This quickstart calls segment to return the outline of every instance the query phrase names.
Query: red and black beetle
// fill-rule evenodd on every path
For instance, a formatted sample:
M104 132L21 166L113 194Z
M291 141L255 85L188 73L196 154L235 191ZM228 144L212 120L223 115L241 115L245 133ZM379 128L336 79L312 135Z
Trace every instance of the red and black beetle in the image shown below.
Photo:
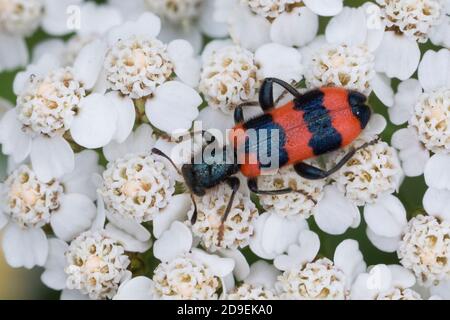
M271 145L276 142L277 147L276 154L269 155L276 158L278 167L293 165L296 172L301 176L307 179L320 179L325 178L337 171L354 155L357 150L368 146L365 144L358 149L352 148L332 169L326 171L303 162L303 161L343 147L349 144L358 137L369 121L371 114L371 109L366 105L367 97L361 93L336 87L324 87L301 94L291 85L279 79L273 78L268 78L263 81L259 96L259 102L251 102L240 105L235 109L234 118L236 125L231 131L230 140L232 144L223 148L223 156L214 155L214 159L203 158L202 163L192 163L182 165L182 174L188 187L196 196L203 196L207 190L223 182L227 183L233 190L231 198L222 218L222 222L226 221L235 195L240 185L240 180L232 175L240 171L248 178L249 189L254 193L274 195L292 192L290 188L279 190L258 190L256 178L264 172L265 167L274 168L268 164L262 164L259 151L263 148L270 153ZM283 87L286 91L294 96L293 100L280 107L276 108L273 96L273 88L274 82ZM265 113L250 120L245 120L243 114L243 108L250 105L260 105ZM249 131L256 132L256 139L252 139L247 135ZM234 152L231 161L227 153L231 148ZM192 217L192 224L196 222L196 210ZM159 150L153 152L163 155ZM272 136L271 131L278 134ZM265 135L258 135L264 131Z

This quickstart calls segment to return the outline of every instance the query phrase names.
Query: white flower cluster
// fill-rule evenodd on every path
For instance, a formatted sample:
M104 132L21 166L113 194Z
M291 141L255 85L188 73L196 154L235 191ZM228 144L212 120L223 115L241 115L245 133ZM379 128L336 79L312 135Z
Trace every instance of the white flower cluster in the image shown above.
M8 96L0 98L0 138L3 181L0 185L1 251L11 268L44 268L40 279L47 287L61 292L61 299L190 299L271 300L276 299L397 300L450 299L450 75L450 7L444 0L370 0L359 6L339 0L171 0L89 1L0 0L0 76L5 71L16 74L13 83L0 84ZM273 171L249 160L261 160L259 152L276 144L258 131L256 145L249 135L250 129L279 129L279 159L288 163ZM368 267L364 258L367 246L358 246L362 238L350 239L349 230L363 227L372 246L397 258L395 265L380 261ZM239 151L241 136L246 154L243 164L217 164L217 147ZM75 4L81 21L62 19ZM37 41L27 41L41 29L49 38ZM205 151L200 163L189 163L201 151ZM208 130L216 139L196 136ZM336 235L345 239L336 244ZM234 162L244 160L235 154Z

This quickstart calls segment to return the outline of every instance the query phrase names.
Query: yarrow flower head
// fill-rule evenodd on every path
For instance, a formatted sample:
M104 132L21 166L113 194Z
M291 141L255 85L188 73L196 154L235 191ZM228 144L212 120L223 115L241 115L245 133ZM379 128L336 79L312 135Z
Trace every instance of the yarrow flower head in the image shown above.
M418 215L410 220L405 231L397 251L401 264L406 268L412 271L416 276L419 284L427 286L436 285L441 281L450 279L450 264L448 259L450 252L450 224L446 221L441 221L435 217L431 216Z
M134 99L143 97L154 93L157 86L162 84L171 78L174 67L169 57L166 46L160 40L135 36L130 38L118 40L109 50L106 56L104 65L110 89L120 91L122 94L127 95Z
M103 197L107 209L110 213L121 215L122 217L134 219L138 223L149 221L153 219L154 215L167 206L175 190L175 182L168 171L165 163L155 159L150 155L144 155L129 154L108 164L107 168L103 174L103 182L100 188L100 193Z
M243 102L253 100L256 96L260 84L260 80L257 76L258 69L255 63L253 53L238 46L227 46L211 53L204 63L199 87L200 91L204 94L207 101L213 108L217 108L227 113L232 113L235 107Z
M180 257L168 262L162 262L156 269L153 278L156 296L162 299L190 299L201 300L218 299L222 284L219 278L213 274L209 267L199 261L194 260L188 257Z
M121 283L132 275L127 269L130 263L128 256L126 255L122 246L102 232L94 231L89 231L82 234L72 241L66 253L67 263L65 270L67 276L67 288L79 290L84 294L88 294L91 299L103 299L112 298L116 293L117 289Z
M49 223L52 213L60 207L60 202L63 191L63 187L58 181L53 180L45 184L39 180L29 166L22 165L10 175L5 182L3 191L6 192L3 211L10 216L12 220L23 228L37 227L41 227Z
M399 186L403 174L397 154L395 149L391 147L385 142L380 142L368 146L358 151L353 158L346 163L333 177L339 190L345 193L347 197L353 201L358 205L363 205L366 203L373 203L381 194L389 194L395 192Z
M232 193L229 187L225 185L221 185L211 190L204 196L200 198L196 196L197 212L197 218L196 222L192 227L193 234L201 238L202 245L209 251L215 251L219 249L235 249L247 246L254 230L253 225L254 220L258 214L256 207L249 197L240 192L236 193L230 212L226 220L223 222L223 215L228 205ZM191 209L191 216L194 209Z
M420 96L414 108L412 117L408 123L417 131L419 139L427 149L433 152L439 152L450 153L450 88L442 88L430 92L424 93Z
M375 76L374 61L374 56L365 45L350 46L346 45L334 45L328 44L316 51L312 56L305 74L306 85L310 88L315 88L323 86L336 86L358 91L367 95L372 91L371 82Z
M39 25L44 12L43 0L2 0L0 3L0 32L23 35L27 36L33 33Z
M429 32L434 25L438 24L443 10L442 5L442 1L438 0L421 0L412 2L404 0L375 0L381 6L381 17L388 29L405 34L422 43L426 42L428 40Z
M280 297L286 299L305 299L309 300L314 299L322 299L343 300L346 298L345 281L345 275L342 271L335 267L332 261L326 258L322 258L314 262L309 263L301 269L286 271L280 276L276 285L277 288L280 292Z
M272 211L286 217L298 215L306 219L312 215L314 208L323 196L323 189L326 184L326 180L307 180L302 178L295 172L293 168L284 168L279 170L277 174L268 176L263 176L258 179L258 188L262 190L278 190L287 188L291 188L293 192L282 195L259 195L260 202L265 210Z
M32 76L27 87L20 94L17 99L17 105L18 119L22 122L24 129L28 130L31 134L39 134L51 136L62 135L69 129L75 114L77 113L81 99L86 96L86 91L82 82L76 79L70 67L57 69L52 71L44 77L40 78Z
M9 174L1 188L0 200L1 204L1 211L0 218L6 217L5 237L3 248L7 262L14 267L23 267L30 268L36 265L42 266L47 258L48 246L47 236L42 228L48 226L58 238L69 241L77 235L90 227L96 214L96 208L93 202L95 195L95 190L90 179L93 174L98 171L98 155L92 151L85 151L76 155L76 163L75 168L77 179L74 179L73 172L69 173L58 179L44 181L40 179L31 165L25 163L20 165ZM29 245L31 240L34 245Z

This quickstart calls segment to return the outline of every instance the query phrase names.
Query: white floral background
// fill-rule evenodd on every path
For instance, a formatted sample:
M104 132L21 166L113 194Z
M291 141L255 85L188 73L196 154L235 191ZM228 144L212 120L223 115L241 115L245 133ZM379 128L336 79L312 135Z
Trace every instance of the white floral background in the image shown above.
M39 0L0 0L0 141L2 148L0 203L1 254L6 263L0 262L0 298L128 299L450 299L450 0L131 0L127 1ZM232 113L238 104L256 99L262 82L265 77L276 77L296 85L300 92L323 86L338 86L366 93L374 113L368 126L353 145L358 146L379 137L379 142L359 151L343 168L324 181L308 181L297 176L291 168L283 168L273 176L260 177L258 184L262 189L292 188L298 192L280 196L256 196L243 187L239 190L222 232L221 218L232 192L224 184L196 199L199 217L194 225L189 222L194 209L182 179L166 160L149 152L154 146L168 153L178 165L190 158L185 149L192 141L182 142L177 137L191 133L194 120L201 120L204 128L224 131L233 126ZM329 168L344 154L344 149L311 161ZM261 111L249 108L253 115Z

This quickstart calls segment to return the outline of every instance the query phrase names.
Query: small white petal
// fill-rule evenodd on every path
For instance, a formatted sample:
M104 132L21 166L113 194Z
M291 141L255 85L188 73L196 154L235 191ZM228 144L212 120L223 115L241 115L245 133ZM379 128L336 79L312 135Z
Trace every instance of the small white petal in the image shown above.
M97 82L100 73L103 67L103 64L107 50L107 46L103 41L99 40L94 40L83 48L78 55L75 61L73 66L74 74L77 79L83 83L86 89L92 89Z
M402 162L402 167L404 172L406 176L412 177L422 175L426 164L430 158L429 151L425 149L418 139L416 131L412 128L404 128L395 132L393 136L391 142L392 146L399 150L398 156Z
M429 91L443 87L450 88L450 73L447 71L450 70L450 50L446 49L442 49L437 52L429 50L425 53L419 66L418 73L419 80L423 88L427 91Z
M222 258L216 255L209 254L197 248L192 248L192 255L194 259L198 259L209 267L214 275L220 277L225 277L230 274L231 274L235 266L234 260L229 258Z
M371 85L373 90L376 95L385 106L389 107L393 106L394 102L394 92L391 86L391 81L388 77L383 74L376 73L375 76L371 82Z
M48 240L48 257L44 267L45 269L41 276L41 280L45 285L54 290L61 290L65 288L67 276L64 270L66 263L65 253L68 248L68 244L60 239L53 238Z
M392 279L392 283L390 284L394 287L401 288L409 288L413 286L416 282L416 280L414 274L409 270L399 265L389 265L388 267L391 273Z
M109 45L113 45L114 44L121 39L127 39L133 36L140 37L153 38L157 37L160 32L161 28L161 21L159 17L154 14L150 12L145 12L135 21L129 21L119 26L114 27L108 32L107 37Z
M79 6L82 2L82 0L45 0L45 14L42 20L42 27L46 33L51 35L58 36L64 35L75 31L69 23L74 19L79 18L76 11L68 11L68 8L72 6L77 6L71 8L79 8Z
M393 276L390 268L384 264L380 264L372 267L370 270L367 280L367 288L370 290L375 290L379 292L384 292L392 288L392 280Z
M91 199L81 194L63 194L60 199L60 206L58 210L53 213L50 222L55 235L59 238L65 241L69 241L75 238L79 234L89 229L96 215L96 207Z
M122 96L118 91L113 91L106 94L106 96L110 102L110 106L115 109L115 111L117 114L116 131L113 139L119 143L123 143L128 137L132 131L135 122L136 114L134 104L132 99L127 96Z
M37 44L36 45L33 49L32 57L32 61L33 63L37 63L42 57L50 52L59 58L59 60L63 60L64 55L66 52L66 44L63 40L59 39L48 39L50 40L45 40Z
M274 259L278 254L271 252L269 253L265 251L262 245L262 241L264 237L263 231L265 226L268 219L273 213L265 212L263 214L259 215L256 219L254 223L254 233L250 240L250 248L254 254L264 259Z
M219 252L222 257L229 258L235 261L235 266L233 272L234 276L236 277L237 281L242 281L247 278L250 274L250 267L244 255L243 255L241 251L237 250L224 249Z
M387 125L387 121L386 120L382 115L375 113L373 113L366 127L363 132L364 137L365 136L370 137L369 140L374 138L379 135L383 132Z
M151 127L147 124L143 124L137 128L135 132L132 132L124 142L120 143L113 141L103 148L104 155L109 162L113 161L116 159L132 153L137 154L150 153L152 148L155 143L153 136L153 131Z
M83 194L87 196L92 200L96 200L97 195L96 191L96 187L92 180L92 176L96 173L100 173L100 167L98 163L99 159L98 153L94 151L90 150L85 150L75 155L75 167L73 171L65 175L61 178L61 182L64 184L64 188L65 193L78 193Z
M406 211L403 205L399 199L392 195L385 195L379 199L375 204L367 204L364 208L364 217L370 229L378 235L386 237L396 237L401 235L403 230L407 223Z
M200 70L201 66L200 59L194 55L194 50L192 46L188 41L184 40L175 40L170 42L167 49L170 58L174 65L174 70L179 79L188 85L195 88L198 84L200 79Z
M414 79L408 79L408 80L401 82L398 87L397 94L395 95L393 107L388 109L389 115L391 120L394 124L399 125L404 123L410 119L412 115L414 107L416 104L420 95L422 94L422 88L418 80Z
M101 94L94 93L80 101L80 108L78 114L73 120L71 128L71 134L75 142L84 147L92 149L102 147L108 144L111 140L116 132L117 114L114 108L109 105L110 103L109 99Z
M362 8L355 8L345 7L339 14L331 19L327 26L325 33L327 42L337 44L345 44L352 46L363 44L365 42L367 33L367 23L365 13Z
M70 145L63 137L57 136L50 138L39 136L33 140L30 157L33 168L39 180L47 182L54 178L60 178L65 174L73 171L75 164L75 159L73 151Z
M0 122L0 143L2 143L2 152L7 155L9 155L13 158L14 162L19 163L26 159L31 151L32 144L32 140L30 136L23 131L21 124L17 118L16 109L11 109L3 116Z
M282 273L278 270L272 265L263 260L259 260L251 265L250 269L250 273L245 282L246 283L254 285L263 285L267 289L273 289L273 288L278 276Z
M0 72L4 71L13 70L19 67L25 66L28 61L28 50L26 44L25 39L19 36L9 35L4 33L0 33L0 44L1 42L0 51Z
M431 29L429 35L431 41L434 45L439 46L444 46L442 47L450 48L450 16L448 15L447 15L443 17L442 16L443 22Z
M359 249L359 245L357 241L348 239L341 242L336 248L333 260L336 267L337 267L345 273L346 277L347 287L350 287L354 280L360 273L365 271L366 265L364 261L364 257Z
M423 199L423 204L424 208L428 214L439 218L443 220L450 221L450 190L442 189L429 188L426 192Z
M117 241L123 246L126 251L131 252L137 252L142 253L148 251L150 248L152 243L151 240L145 241L140 241L129 234L116 227L112 224L107 224L105 228L105 232L108 236Z
M424 174L426 184L430 187L441 189L446 189L450 190L450 155L440 154L434 154L428 161L425 167Z
M192 125L192 121L199 115L198 107L202 102L201 96L192 88L178 81L169 81L158 87L155 92L153 97L147 101L145 106L146 114L152 124L158 128L169 133L172 133L179 130L182 131L187 131Z
M226 114L218 109L210 107L206 107L201 110L198 117L196 121L201 121L202 128L206 130L210 129L219 130L221 131L224 137L229 138L226 134L229 129L234 127L234 120L232 115Z
M202 12L199 21L199 25L202 32L212 38L222 38L228 36L228 27L227 23L215 21L217 20L213 18L215 11L215 1L203 1Z
M391 238L380 236L375 233L369 228L366 228L366 233L369 239L374 246L380 250L386 252L394 252L397 250L400 240L400 236Z
M303 68L301 64L301 56L298 50L275 43L271 43L261 46L255 53L255 61L259 68L259 72L261 73L261 78L273 77L281 79L288 82L301 80Z
M304 4L311 10L318 15L323 16L333 16L339 14L343 8L343 0L319 0L321 1L313 0L303 0Z
M264 17L253 14L248 6L244 4L240 6L236 6L235 9L229 19L230 30L229 28L231 37L236 44L251 51L254 51L262 45L270 42L270 36L271 24Z
M112 214L108 211L106 211L106 216L109 222L116 227L141 242L146 242L150 240L151 235L149 231L143 226L139 223L133 219L127 218L122 216L118 214Z
M320 248L320 242L319 238L317 234L311 231L307 230L302 230L299 235L298 244L293 244L289 246L288 253L287 255L282 255L275 257L274 264L277 269L284 271L293 269L298 268L307 263L313 261L317 254Z
M373 300L376 296L378 292L379 291L374 288L370 289L368 288L373 286L370 285L373 281L368 273L361 273L357 278L353 284L350 293L350 299L353 300Z
M296 243L300 232L306 228L304 219L299 218L297 219L290 219L280 216L273 212L268 218L265 224L262 234L262 247L266 253L279 255L286 251L290 245Z
M153 233L156 239L160 238L164 231L168 230L174 221L185 221L187 218L187 212L191 209L192 201L189 194L180 194L178 195L174 195L167 206L157 214L153 217Z
M115 6L107 5L98 5L91 2L87 2L82 5L80 14L81 18L80 25L81 29L77 30L77 33L81 35L104 34L111 28L118 25L122 22L122 16L119 10Z
M336 235L345 233L348 228L353 227L358 227L354 225L360 220L360 214L357 206L345 197L343 193L339 192L335 186L327 186L324 190L324 196L315 209L314 217L316 222L320 229L330 234Z
M97 207L97 214L92 224L91 231L96 231L103 230L105 226L106 220L106 211L104 203L102 196L98 192ZM100 182L101 184L102 178L99 174Z
M152 280L146 277L142 276L138 276L125 282L121 284L116 295L114 296L113 300L154 300L153 293L152 295L154 285Z
M292 46L300 47L303 46L314 39L318 31L319 23L319 17L306 7L300 7L288 13L287 12L283 13L273 21L270 32L270 36L272 41L291 47ZM303 30L300 33L299 30Z
M416 41L405 36L398 35L394 32L390 31L386 32L380 45L376 51L375 64L375 69L376 71L385 73L390 79L395 77L401 80L405 80L412 76L417 69L420 59L420 50Z
M203 36L199 29L197 25L182 26L168 22L164 22L162 27L161 32L158 37L163 43L169 43L175 40L181 40L186 41L192 46L193 50L196 54L201 52L203 45L204 41Z
M172 223L170 228L163 233L159 239L155 241L154 246L154 256L160 260L164 262L169 261L182 254L187 252L191 249L193 241L192 234L188 227L184 224L178 221Z
M37 228L23 229L15 223L11 223L4 229L3 242L2 240L4 255L6 260L9 265L14 268L24 267L30 269L37 265L38 266L44 266L48 253L48 244L46 236L44 232L41 228Z

